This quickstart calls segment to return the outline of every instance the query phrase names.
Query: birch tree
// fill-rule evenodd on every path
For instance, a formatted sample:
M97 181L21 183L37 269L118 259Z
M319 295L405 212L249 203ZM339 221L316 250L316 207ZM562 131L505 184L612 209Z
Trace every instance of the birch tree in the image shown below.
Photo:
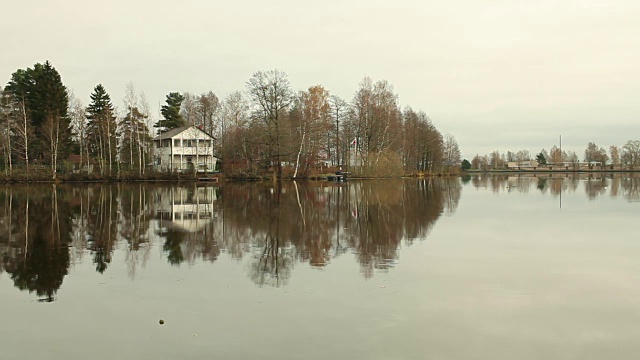
M294 177L297 177L300 169L301 160L304 164L302 172L306 174L309 169L309 164L317 162L321 158L320 151L323 147L322 144L327 132L331 127L331 109L329 103L329 93L324 87L318 85L310 87L307 91L300 93L299 98L300 115L296 129L299 147L298 146L295 164Z
M83 169L83 164L89 164L89 157L87 135L87 120L84 106L79 98L72 93L69 93L69 108L68 112L70 117L71 125L74 135L79 147L80 165L79 163L80 169Z
M4 163L5 175L12 175L12 152L11 139L13 124L13 119L11 115L11 99L8 93L4 91L0 87L0 129L3 157Z

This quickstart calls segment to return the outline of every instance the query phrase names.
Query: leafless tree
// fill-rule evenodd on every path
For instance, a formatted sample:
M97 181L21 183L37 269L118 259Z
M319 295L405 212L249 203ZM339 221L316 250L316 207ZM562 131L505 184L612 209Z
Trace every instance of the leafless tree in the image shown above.
M611 145L609 149L610 157L612 164L617 165L619 165L621 160L620 155L620 151L617 145Z
M87 141L87 120L85 114L85 107L79 98L71 91L69 94L69 106L68 113L70 117L72 131L79 146L80 163L79 166L82 170L83 165L89 161L89 153Z
M273 70L255 72L247 83L247 88L253 101L255 117L262 120L266 126L268 139L267 148L267 155L268 159L271 163L275 160L277 177L281 177L282 173L282 138L281 127L286 111L291 104L293 99L289 82L285 73L279 70L275 69Z
M12 175L12 152L11 139L13 124L14 120L11 115L11 99L8 93L5 93L0 86L0 113L1 129L0 131L2 142L3 157L5 165L5 175Z
M357 152L363 169L375 167L379 161L382 154L394 152L398 153L401 147L402 121L402 116L397 103L397 97L390 83L383 80L375 83L366 76L360 83L352 102L353 111L356 133Z
M444 138L443 150L444 152L444 159L445 165L448 169L450 171L454 169L458 169L460 165L461 161L461 156L459 147L457 142L454 136L450 134L446 134Z
M331 107L332 115L335 126L332 130L334 140L331 160L333 165L345 164L344 158L345 158L344 150L342 153L340 148L341 140L340 136L341 130L341 123L347 118L349 109L349 104L344 100L336 95L332 95L329 100Z
M302 172L306 173L310 163L315 163L320 157L319 151L323 148L322 144L325 139L325 135L331 127L331 109L329 103L329 92L319 85L311 86L306 92L301 92L296 103L299 114L294 124L294 131L297 136L296 144L299 145L296 153L294 177L298 177L301 161L305 164Z
M622 147L622 159L625 163L635 167L636 166L640 165L640 140L630 140Z

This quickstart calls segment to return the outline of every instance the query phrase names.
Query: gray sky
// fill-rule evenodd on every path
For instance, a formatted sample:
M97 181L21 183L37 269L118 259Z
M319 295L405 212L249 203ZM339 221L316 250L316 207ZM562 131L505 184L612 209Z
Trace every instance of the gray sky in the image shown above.
M563 134L563 148L578 152L580 158L589 140L607 148L610 144L622 145L629 139L640 139L640 1L547 0L527 1L505 0L412 1L404 0L327 0L312 3L298 0L274 1L250 0L216 1L212 0L150 1L25 0L3 3L0 30L4 47L0 57L0 85L4 85L14 71L49 59L62 75L63 82L86 103L95 84L102 83L120 108L126 84L132 80L138 91L144 91L155 109L169 91L214 92L221 98L232 91L245 89L245 83L255 71L277 68L287 73L293 87L299 91L317 83L349 101L363 76L388 80L399 94L401 105L427 112L441 131L456 136L464 157L470 158L477 153L524 149L535 152L558 143L558 135Z

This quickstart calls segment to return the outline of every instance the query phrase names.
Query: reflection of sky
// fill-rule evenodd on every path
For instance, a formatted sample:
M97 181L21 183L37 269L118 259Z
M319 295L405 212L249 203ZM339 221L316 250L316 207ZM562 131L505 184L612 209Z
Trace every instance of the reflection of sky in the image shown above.
M606 194L589 201L582 179L575 191L563 191L561 210L558 196L538 190L534 181L529 192L497 191L465 185L455 214L440 218L427 238L402 247L397 266L368 279L362 278L354 254L334 258L329 266L320 269L297 263L286 288L258 287L246 278L250 257L239 260L223 255L213 264L202 261L171 266L165 260L160 242L153 242L150 259L132 281L125 263L125 251L116 251L106 274L96 273L89 255L73 266L53 304L38 304L31 293L17 291L6 274L0 274L0 316L7 325L0 328L1 358L80 359L89 354L95 359L197 359L213 355L222 358L296 359L301 358L423 359L428 358L461 359L574 359L633 358L637 352L640 294L640 248L636 228L638 204Z
M483 350L490 354L487 358L627 358L636 345L638 315L636 309L640 302L640 245L634 225L638 212L637 203L605 196L590 202L581 185L576 192L565 192L562 197L563 207L559 209L559 198L533 190L529 193L507 192L493 193L484 189L464 188L461 201L455 216L441 219L432 233L427 245L416 251L402 253L404 261L411 263L419 258L429 265L408 270L422 273L424 300L421 317L429 318L435 329L426 336L430 344L442 349L444 355L459 342L471 342L467 355ZM392 276L402 277L403 265ZM466 355L464 348L457 355Z

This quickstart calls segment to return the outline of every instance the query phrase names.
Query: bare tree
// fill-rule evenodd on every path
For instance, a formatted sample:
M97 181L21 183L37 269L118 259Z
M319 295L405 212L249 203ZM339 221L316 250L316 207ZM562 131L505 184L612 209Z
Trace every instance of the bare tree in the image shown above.
M627 164L634 167L640 165L640 140L629 140L623 147L622 160Z
M611 145L609 149L610 157L611 161L613 165L619 165L621 160L620 155L620 151L617 145Z
M146 165L148 162L148 158L153 158L153 148L151 140L151 134L149 132L153 125L153 120L151 116L151 109L148 101L144 92L141 92L139 96L140 108L141 113L143 114L146 128L146 142L144 139L140 139L140 144L142 148L140 153L141 159L141 171L144 175Z
M366 77L361 82L352 102L357 142L357 149L362 165L370 168L376 166L382 154L394 152L398 153L402 145L402 115L398 107L397 98L392 86L386 80L379 81L374 84L370 78Z
M14 114L17 115L15 121L13 121L13 127L12 132L16 135L18 148L16 149L25 160L26 172L29 173L29 149L30 141L33 136L33 130L26 107L26 101L24 97L21 98L13 97Z
M249 115L250 105L242 92L237 91L228 95L222 103L219 112L220 122L225 124L225 130L219 137L217 144L218 151L221 155L223 159L223 163L229 166L229 170L233 172L236 162L242 159L248 162L249 157L248 153L249 149L248 140Z
M563 160L562 152L558 147L554 145L551 149L549 153L548 162L549 162L557 164L561 163Z
M499 151L495 149L489 156L489 166L493 169L502 169L505 165L506 162L503 154L502 156Z
M188 92L186 92L181 95L185 98L184 99L181 104L180 109L180 114L186 123L192 125L196 125L198 121L198 96Z
M69 94L69 108L68 113L70 117L72 130L79 145L80 164L79 165L81 170L86 160L88 165L89 156L87 140L88 133L87 132L87 120L85 114L85 108L80 99L71 91Z
M49 114L46 118L43 127L44 138L48 141L51 157L51 165L52 177L55 181L57 173L57 163L59 151L60 131L61 119L60 115L56 114Z
M347 117L349 109L349 104L344 100L336 95L332 95L329 100L331 107L332 115L335 126L332 130L334 135L333 152L334 156L331 157L332 163L334 165L344 164L344 156L340 149L341 139L340 141L341 124Z
M299 120L295 126L299 144L295 164L294 178L298 176L301 160L305 165L303 173L307 172L310 163L315 163L320 157L321 144L327 131L331 128L331 109L328 101L329 97L328 91L319 85L309 87L307 91L300 93L297 106L300 112Z
M201 94L197 99L197 115L198 119L196 125L201 126L203 130L209 134L214 135L220 138L224 138L224 134L226 133L228 126L227 118L218 117L220 108L220 102L217 96L211 90L210 92ZM215 120L219 118L219 122Z
M430 118L423 112L416 112L408 106L404 112L403 116L404 120L403 129L403 155L402 159L405 173L430 173L439 170L444 158L443 142L443 138L441 134L433 125Z
M281 178L282 172L282 140L281 127L285 112L292 103L292 92L289 82L285 73L279 70L275 69L273 70L256 72L247 83L248 90L254 105L254 115L263 121L266 126L268 139L267 148L267 155L271 164L275 159L276 169L276 175Z
M12 175L12 151L11 140L13 121L11 114L11 99L8 93L4 92L0 87L0 119L3 123L0 131L1 135L2 143L3 157L5 165L5 175Z
M444 138L444 161L447 168L452 169L450 168L458 169L460 165L461 161L461 157L459 147L457 142L454 136L450 134L446 134Z
M138 138L134 139L134 137L138 132L138 123L133 115L133 109L138 107L138 102L137 104L138 97L135 90L133 82L130 82L126 85L124 101L126 112L128 116L121 120L120 128L124 127L129 129L129 131L118 131L123 136L128 136L129 166L131 168L134 162L133 158L134 150L133 144L139 144ZM122 157L123 153L119 155ZM125 125L124 122L128 122Z

